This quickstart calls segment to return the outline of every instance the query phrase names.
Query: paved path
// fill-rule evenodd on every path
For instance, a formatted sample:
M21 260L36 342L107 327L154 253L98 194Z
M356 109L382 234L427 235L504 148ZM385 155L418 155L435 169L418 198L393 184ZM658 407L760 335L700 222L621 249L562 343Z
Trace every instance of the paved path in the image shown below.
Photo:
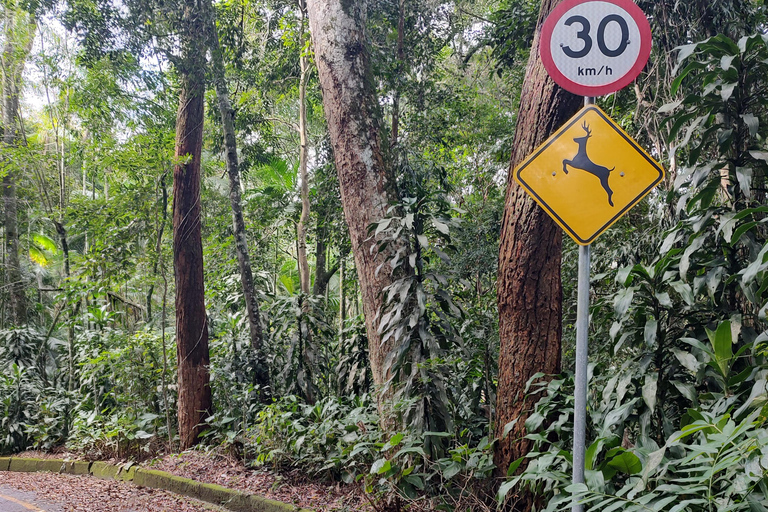
M59 512L63 509L39 498L34 492L26 492L4 485L0 485L0 512Z
M0 471L0 512L209 512L213 511L224 512L221 508L160 490L137 487L129 483L109 480L101 480L90 476L44 473L19 473Z

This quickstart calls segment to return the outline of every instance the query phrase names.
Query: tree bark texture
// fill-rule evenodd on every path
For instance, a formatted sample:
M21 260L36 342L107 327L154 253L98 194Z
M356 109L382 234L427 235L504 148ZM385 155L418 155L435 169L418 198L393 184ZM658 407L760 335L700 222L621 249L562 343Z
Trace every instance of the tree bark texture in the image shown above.
M271 397L268 367L263 348L263 334L258 303L256 297L253 275L247 243L245 223L242 210L241 187L234 120L234 111L229 98L229 91L227 87L222 53L212 7L209 0L207 6L211 15L209 32L212 61L212 74L218 102L224 138L227 171L229 179L229 196L232 213L234 239L250 334L250 342L256 358L254 381L261 387L260 397L261 401L268 401Z
M499 378L497 398L496 435L500 438L507 423L517 419L516 425L504 440L497 442L495 461L499 475L505 475L510 463L529 452L531 443L521 438L525 435L524 424L533 403L525 400L524 389L528 380L537 372L552 374L559 373L561 366L562 305L561 266L562 231L513 179L513 169L519 163L578 110L582 99L563 90L550 79L539 58L539 45L541 26L546 17L560 0L543 0L540 15L522 90L510 167L501 236L497 295L500 321L500 343ZM523 496L514 510L528 510L530 503Z
M204 298L203 257L201 235L201 157L203 138L205 79L206 27L201 0L196 0L183 6L181 36L182 56L177 65L180 83L180 101L176 124L176 164L174 168L173 218L174 265L176 288L176 313L178 376L178 412L180 447L183 451L197 443L199 435L205 427L205 419L210 415L212 405L209 371L208 329Z
M4 27L4 46L2 56L2 100L3 142L8 147L18 147L21 135L21 126L19 112L19 99L22 77L26 59L31 51L36 24L34 19L16 7L12 1L4 7L5 14ZM12 321L15 326L27 324L27 304L19 257L19 239L17 215L16 179L18 162L9 161L4 166L7 172L2 181L4 212L5 241L7 250L6 273L8 282Z
M342 0L308 0L308 11L313 44L325 111L335 158L345 219L348 226L361 289L370 353L370 361L375 385L381 387L389 380L390 374L387 367L387 357L395 345L392 339L382 344L378 328L382 299L381 291L393 281L391 269L386 262L396 249L391 245L384 251L378 252L375 237L369 236L368 229L372 223L385 217L390 201L396 198L396 182L391 170L386 168L382 157L377 104L366 46L365 27L367 2ZM382 412L383 398L379 404Z

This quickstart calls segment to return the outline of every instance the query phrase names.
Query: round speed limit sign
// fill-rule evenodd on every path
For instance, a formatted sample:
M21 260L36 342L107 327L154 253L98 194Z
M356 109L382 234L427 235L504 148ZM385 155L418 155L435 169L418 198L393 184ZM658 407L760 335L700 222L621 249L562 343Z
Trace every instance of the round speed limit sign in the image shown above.
M650 57L652 40L650 25L644 13L632 0L565 0L554 9L543 25L540 52L544 66L555 82L570 92L585 96L599 96L618 91L633 81L641 72Z

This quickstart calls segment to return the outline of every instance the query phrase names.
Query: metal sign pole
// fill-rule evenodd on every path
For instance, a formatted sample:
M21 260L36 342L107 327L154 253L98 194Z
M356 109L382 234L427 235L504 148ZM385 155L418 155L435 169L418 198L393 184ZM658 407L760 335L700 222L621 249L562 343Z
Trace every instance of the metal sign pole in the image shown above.
M587 385L588 355L589 298L590 290L590 245L579 246L577 312L576 331L575 383L574 400L574 430L573 453L573 483L584 483L586 440L586 413ZM583 512L584 506L575 502L572 507L572 512ZM584 102L585 106L592 105L596 102L594 97L585 97Z

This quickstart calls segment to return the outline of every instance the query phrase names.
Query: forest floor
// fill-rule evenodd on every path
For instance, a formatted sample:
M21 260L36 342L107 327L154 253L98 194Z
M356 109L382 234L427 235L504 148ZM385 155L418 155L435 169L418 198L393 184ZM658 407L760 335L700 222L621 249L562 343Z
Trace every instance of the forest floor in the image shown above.
M88 476L45 473L23 473L2 471L0 475L0 511L7 512L176 512L208 512L213 511L226 512L222 509L193 499L157 489L139 488L126 482L98 479Z
M321 512L369 512L374 510L360 484L347 485L320 481L303 472L297 471L281 474L262 469L249 469L240 460L228 455L191 450L178 454L165 455L161 458L147 460L139 465L152 469L164 471L178 476L215 484ZM24 457L79 460L84 458L76 453L66 452L48 453L35 451L29 451L16 456ZM73 510L96 511L113 509L87 508L74 508ZM193 511L198 509L186 508L169 508L165 510ZM116 464L126 462L117 459L108 459L104 461ZM91 479L101 484L106 481Z

